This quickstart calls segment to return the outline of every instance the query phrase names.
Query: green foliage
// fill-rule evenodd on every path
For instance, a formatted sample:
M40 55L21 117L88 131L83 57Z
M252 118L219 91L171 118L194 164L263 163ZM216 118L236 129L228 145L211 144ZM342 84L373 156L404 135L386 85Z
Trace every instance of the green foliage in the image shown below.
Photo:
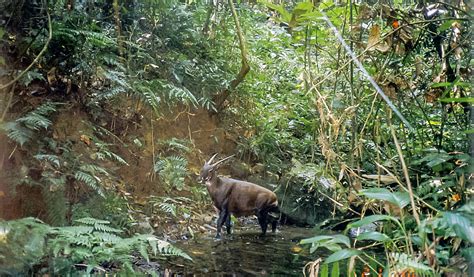
M162 240L152 235L136 235L125 239L119 235L124 231L111 227L109 221L87 218L76 219L76 225L63 227L51 227L36 219L27 218L16 221L2 222L1 231L0 263L4 274L20 274L31 270L30 266L41 265L42 261L49 258L50 262L48 271L52 274L75 274L81 271L89 274L98 270L104 271L110 263L123 270L134 271L132 262L138 255L149 263L151 257L162 256L177 256L191 260L191 257L181 250Z
M6 131L8 137L15 142L23 146L25 143L29 142L38 131L47 129L52 123L48 116L53 113L57 111L57 107L59 103L50 102L46 102L28 113L12 122L2 123L3 126L0 125L4 131Z
M51 231L50 227L39 220L34 218L26 218L15 221L0 221L0 273L3 275L18 275L23 272L27 272L31 270L33 265L38 264L46 253L45 249L46 243L46 236Z
M149 198L148 203L151 206L152 212L158 207L163 213L170 215L174 218L181 218L188 219L191 213L190 204L192 203L191 199L184 197L155 197L153 196Z
M160 180L165 184L167 189L173 189L182 190L185 185L185 177L188 176L189 172L187 168L187 160L179 156L170 156L168 157L159 157L154 166L154 171L159 174Z

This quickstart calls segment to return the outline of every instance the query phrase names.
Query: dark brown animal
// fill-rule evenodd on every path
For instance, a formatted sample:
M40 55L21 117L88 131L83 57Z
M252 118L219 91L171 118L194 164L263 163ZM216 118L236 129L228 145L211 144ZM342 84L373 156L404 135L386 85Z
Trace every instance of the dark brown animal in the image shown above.
M226 222L226 230L229 235L231 232L230 215L232 214L236 217L256 215L262 231L262 235L265 235L269 221L272 223L272 233L276 230L277 219L274 215L268 213L279 213L278 202L275 193L267 189L252 183L223 177L217 176L216 171L219 165L233 156L225 158L213 164L211 163L218 154L214 154L203 166L200 173L199 179L201 183L205 184L215 206L219 211L219 215L217 223L217 233L216 238L220 238L222 225Z

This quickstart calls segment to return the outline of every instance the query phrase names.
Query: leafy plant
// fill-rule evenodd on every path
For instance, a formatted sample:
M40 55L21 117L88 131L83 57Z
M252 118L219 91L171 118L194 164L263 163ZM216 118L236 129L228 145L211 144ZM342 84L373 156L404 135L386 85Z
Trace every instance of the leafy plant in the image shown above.
M0 259L3 273L8 274L27 272L29 266L40 265L43 260L50 258L49 269L42 269L53 274L73 274L79 272L85 272L89 274L93 272L101 273L114 268L134 273L133 260L139 256L148 262L152 257L163 256L177 256L191 260L191 257L181 250L162 240L152 235L137 235L127 238L120 237L122 230L111 227L109 221L87 218L77 219L75 226L57 227L51 227L36 219L26 218L16 221L2 222L2 238L0 250ZM16 250L23 249L21 253Z
M8 137L15 142L23 146L23 145L31 140L36 132L48 129L52 123L48 116L53 113L57 111L57 107L60 103L50 102L46 102L19 118L14 121L3 123L1 127L6 132Z

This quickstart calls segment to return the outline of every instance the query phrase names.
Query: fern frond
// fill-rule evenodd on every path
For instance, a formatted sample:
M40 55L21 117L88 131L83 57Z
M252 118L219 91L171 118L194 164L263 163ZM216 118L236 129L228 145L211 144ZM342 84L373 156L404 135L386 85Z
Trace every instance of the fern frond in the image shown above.
M161 143L167 146L167 147L172 149L175 150L185 152L190 152L190 147L186 144L188 144L188 141L175 138L172 138Z
M16 122L7 122L2 125L2 129L6 131L8 137L13 141L20 144L21 146L30 140L31 140L34 134L30 129L24 127L20 124Z
M101 240L101 241L111 243L115 243L121 240L122 238L112 233L108 232L94 232L93 235ZM120 232L122 231L120 230L119 230Z
M99 224L110 224L110 221L97 219L95 218L88 217L84 217L84 218L77 219L74 221L80 223L84 224L94 226L92 225Z
M102 232L109 233L120 233L123 231L103 224L97 223L95 224L94 225L94 229L95 229Z
M110 160L115 161L121 164L126 165L128 166L129 164L121 157L108 149L108 144L103 143L99 142L96 142L97 147L98 145L99 151L95 154L97 154L98 159L103 160L109 159Z
M60 233L64 233L66 232L70 234L70 235L77 236L85 234L89 234L93 232L94 230L95 229L91 226L85 226L81 225L83 226L68 226L57 228L56 231Z
M158 205L160 209L166 213L168 213L176 217L177 214L176 209L177 211L175 204L171 203L167 203L165 202L163 203L159 203Z
M395 262L394 266L394 270L397 272L402 272L407 270L412 271L418 276L435 276L435 273L433 269L427 265L424 264L417 261L413 258L404 253L390 253Z
M30 129L37 130L42 129L40 128L46 129L52 124L51 120L42 115L33 113L30 113L16 120L17 122L24 123L25 126Z
M46 161L57 168L61 167L60 166L60 161L58 156L57 155L45 154L38 154L34 156L38 161Z
M133 86L134 89L132 90L131 97L137 98L143 103L151 108L155 113L155 114L159 114L159 106L161 102L161 98L155 93L156 89L153 89L153 84L148 81L139 81L141 82L136 82Z
M107 176L109 175L109 172L104 168L103 167L92 164L85 164L80 166L80 169L86 172L90 173L94 175L98 173L101 173Z
M100 196L105 197L105 196L96 177L88 173L81 171L77 171L74 176L76 180L81 182L85 184L89 187L91 188L99 194Z
M97 47L116 47L116 40L110 37L105 33L101 32L96 32L85 30L79 30L67 28L59 28L55 29L55 35L61 35L66 36L70 38L74 41L76 40L75 36L83 36L93 45Z

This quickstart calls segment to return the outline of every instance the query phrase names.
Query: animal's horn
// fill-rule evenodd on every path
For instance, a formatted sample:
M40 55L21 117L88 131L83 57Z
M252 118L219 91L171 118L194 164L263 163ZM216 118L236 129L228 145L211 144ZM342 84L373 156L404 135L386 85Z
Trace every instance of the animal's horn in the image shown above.
M211 164L211 163L213 160L218 154L219 153L215 153L206 163L207 164Z
M235 156L235 155L236 154L232 155L220 160L213 164L211 165L214 167L223 162Z

